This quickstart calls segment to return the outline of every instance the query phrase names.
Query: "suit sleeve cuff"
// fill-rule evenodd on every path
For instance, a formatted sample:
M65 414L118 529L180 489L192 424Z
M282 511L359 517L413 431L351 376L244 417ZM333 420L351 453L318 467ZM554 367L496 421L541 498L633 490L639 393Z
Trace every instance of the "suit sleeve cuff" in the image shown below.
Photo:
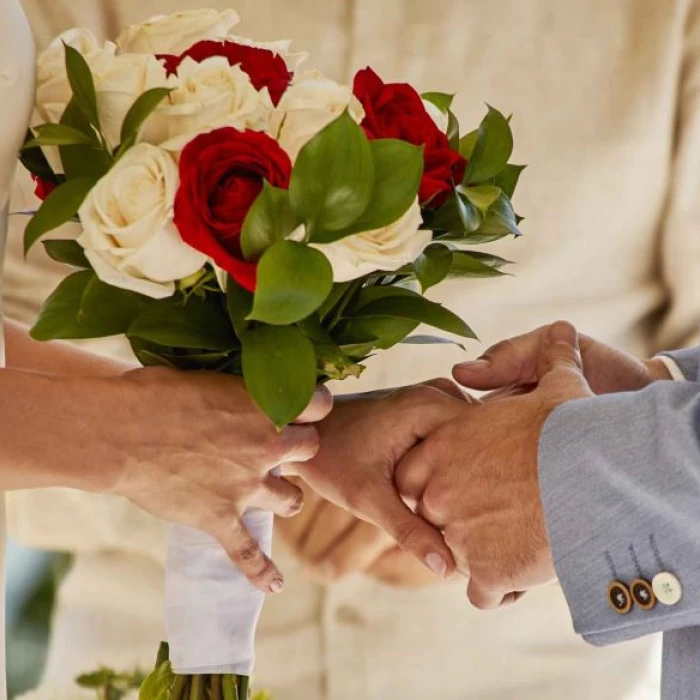
M687 378L682 371L679 366L671 357L664 355L657 355L654 359L663 363L670 375L672 380L677 381L687 381Z

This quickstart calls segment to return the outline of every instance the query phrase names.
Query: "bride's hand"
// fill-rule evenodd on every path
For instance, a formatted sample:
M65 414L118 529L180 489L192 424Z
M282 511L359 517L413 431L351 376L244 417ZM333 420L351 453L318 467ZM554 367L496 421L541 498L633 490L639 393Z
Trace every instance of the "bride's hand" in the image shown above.
M532 387L537 381L537 362L543 341L553 324L536 329L531 332L499 343L488 349L482 357L475 361L462 363L455 366L453 376L461 385L474 390L496 390L501 394L503 390ZM599 394L639 390L656 380L671 378L662 362L654 359L642 361L623 351L579 333L580 348L585 376L593 392Z
M406 551L412 554L440 576L449 576L454 570L454 561L440 533L411 511L397 494L393 479L395 465L414 446L438 427L452 419L464 404L464 396L452 390L448 393L433 386L422 385L372 395L338 399L332 413L319 426L321 447L317 456L305 464L287 466L288 472L301 476L322 497L383 530Z
M250 508L264 509L282 516L292 516L302 508L303 492L289 481L271 475L270 471L283 461L306 461L316 454L320 442L316 428L309 425L295 425L278 432L272 423L252 402L240 378L204 373L180 373L168 370L140 369L114 380L122 384L124 409L114 406L116 415L123 414L119 431L114 431L112 448L123 460L118 479L112 490L157 516L206 531L218 540L241 571L261 590L276 592L282 588L283 578L273 562L266 557L244 526L241 516ZM310 423L324 418L331 408L332 398L326 390L319 390L299 423Z

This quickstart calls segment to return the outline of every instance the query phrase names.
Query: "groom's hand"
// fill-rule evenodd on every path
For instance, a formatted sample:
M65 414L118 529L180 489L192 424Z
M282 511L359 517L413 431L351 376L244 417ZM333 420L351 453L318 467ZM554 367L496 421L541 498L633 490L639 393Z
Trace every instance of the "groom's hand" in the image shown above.
M468 595L474 606L484 609L494 608L517 599L518 594L555 578L538 486L538 444L541 430L549 414L559 405L573 399L592 396L591 390L583 377L576 330L567 323L559 323L552 326L541 344L535 376L538 387L530 393L489 402L479 407L465 406L454 420L439 428L405 457L396 469L396 484L405 498L417 504L417 511L442 531L461 572L469 578Z
M410 511L397 494L393 479L395 466L408 451L437 428L460 414L466 404L466 398L454 387L449 384L440 384L446 391L426 385L405 388L380 394L338 399L331 415L319 424L321 447L315 458L301 465L289 465L287 470L302 477L322 497L385 531L402 549L413 554L434 572L444 577L454 572L454 560L440 532Z
M479 360L457 364L453 371L454 378L463 386L476 390L497 390L499 394L513 390L532 388L538 381L538 360L542 344L551 329L550 324L528 333L499 343L488 349ZM621 350L582 334L578 337L585 376L594 394L601 394L639 390L656 380L671 378L662 362L655 359L643 361Z

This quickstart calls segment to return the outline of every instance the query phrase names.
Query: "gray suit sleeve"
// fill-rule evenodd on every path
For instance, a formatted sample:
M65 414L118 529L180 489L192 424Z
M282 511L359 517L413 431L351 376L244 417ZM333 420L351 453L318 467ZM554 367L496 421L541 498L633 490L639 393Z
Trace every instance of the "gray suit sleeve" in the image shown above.
M674 360L677 365L686 378L690 380L700 379L700 348L692 348L671 352L665 352L660 354Z
M556 409L547 421L540 441L539 464L540 487L556 568L571 610L575 629L594 645L605 645L661 631L700 625L700 382L658 382L640 392L609 395L570 402ZM608 605L607 585L615 579L628 583L639 577L651 581L661 570L675 574L683 586L683 598L675 606L658 605L647 612L634 606L628 614L620 615ZM683 369L693 375L687 358L680 357Z

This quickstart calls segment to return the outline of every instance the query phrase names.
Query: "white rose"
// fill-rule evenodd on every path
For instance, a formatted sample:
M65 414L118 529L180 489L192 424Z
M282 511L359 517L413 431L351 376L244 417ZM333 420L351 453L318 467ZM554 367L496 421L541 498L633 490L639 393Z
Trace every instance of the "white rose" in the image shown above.
M423 100L423 103L429 115L441 132L446 133L449 125L449 118L448 114L444 113L433 103L427 100Z
M347 109L354 120L359 123L364 119L365 113L359 101L353 94L351 88L328 79L318 72L307 72L294 81L284 94L271 116L269 133L276 139L294 162L304 145L312 138Z
M324 254L332 265L334 282L347 282L377 271L395 271L402 267L415 261L432 241L432 232L420 229L422 218L418 200L395 222L383 228L356 234L328 244L312 244L312 246Z
M181 151L188 142L197 135L224 126L261 131L267 130L272 106L267 90L257 91L252 84L248 75L238 66L230 66L226 58L214 56L199 63L188 57L181 64L176 75L170 76L168 86L173 89L169 96L153 117L153 133L148 136L149 140L155 139L163 148L175 152Z
M122 123L125 116L138 97L151 88L165 86L167 79L165 68L153 55L116 55L113 43L101 47L90 33L83 30L72 30L55 41L38 59L36 108L33 116L32 127L45 123L58 123L72 97L72 93L65 68L65 51L61 40L65 41L82 53L91 70L95 84L102 131L110 147L115 148L119 143ZM63 172L57 148L45 148L45 152L53 171Z
M175 290L174 281L193 275L205 264L206 257L183 242L173 222L173 209L175 196L179 183L178 168L171 155L159 148L148 144L138 144L127 152L91 191L78 213L84 231L78 239L99 278L110 285L134 291L155 298L162 298L172 295Z
M157 54L181 54L196 43L203 40L218 40L226 38L239 20L238 14L232 10L218 11L211 9L200 9L178 12L168 16L155 16L143 24L133 25L124 30L116 40L116 44L121 52Z

